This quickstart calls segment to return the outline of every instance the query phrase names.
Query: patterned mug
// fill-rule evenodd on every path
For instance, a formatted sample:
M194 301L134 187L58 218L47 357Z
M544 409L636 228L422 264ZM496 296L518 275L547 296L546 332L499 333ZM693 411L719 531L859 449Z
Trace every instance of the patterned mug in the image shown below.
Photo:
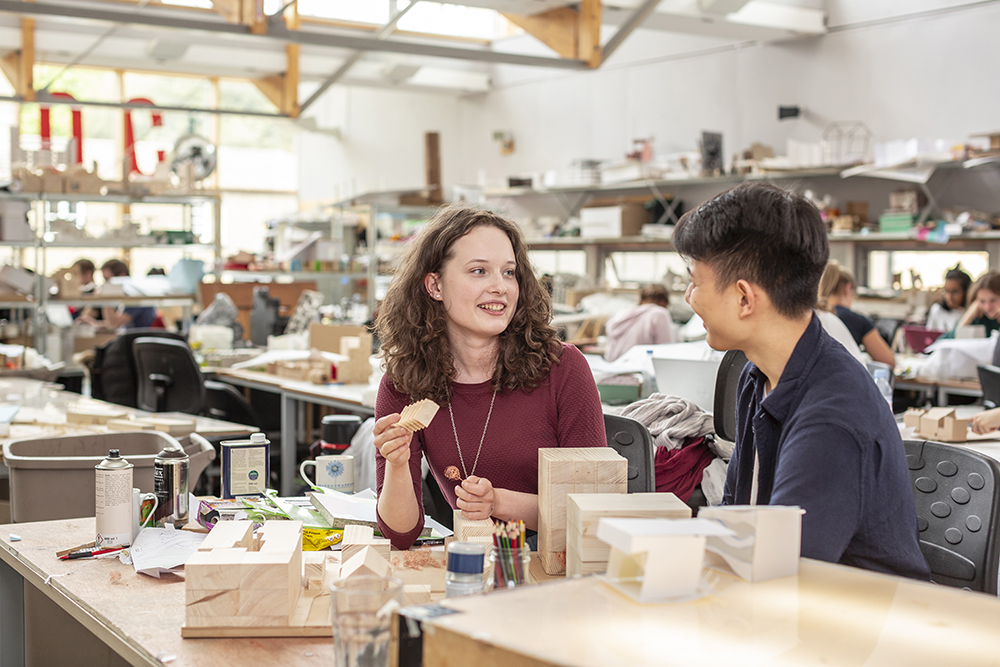
M300 466L300 474L303 480L311 486L317 486L331 489L345 493L354 493L354 466L353 455L322 455L313 460L303 461ZM305 471L308 466L315 466L315 481L311 480Z

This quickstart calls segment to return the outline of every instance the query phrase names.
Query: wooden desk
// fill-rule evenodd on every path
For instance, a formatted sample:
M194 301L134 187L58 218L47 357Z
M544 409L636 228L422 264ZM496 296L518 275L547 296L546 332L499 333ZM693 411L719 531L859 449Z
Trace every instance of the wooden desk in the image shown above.
M967 665L1000 665L1000 601L995 597L804 559L798 576L751 584L726 575L707 572L713 592L692 602L639 605L594 577L568 580L484 596L444 600L444 605L464 613L434 618L423 623L423 664L428 667L550 666L605 667L610 665L692 667L723 665L760 666L832 665L875 667Z
M0 437L0 443L24 439L110 432L105 426L71 423L66 421L66 411L70 406L81 408L113 409L138 417L152 417L152 413L89 398L63 390L57 385L27 378L0 378L0 404L15 405L21 407L10 427L9 435ZM240 437L255 432L256 428L210 418L179 413L159 413L159 416L174 418L195 419L196 425L194 431L208 437L225 436ZM185 442L186 436L179 439Z
M981 397L982 393L981 385L978 380L945 380L922 377L896 377L894 384L895 389L914 390L923 392L929 397L933 397L936 391L937 406L948 406L947 395L951 394L964 396Z
M354 385L334 384L320 385L278 377L265 373L251 371L215 368L209 368L204 371L214 373L223 381L239 386L278 394L281 398L281 456L280 491L282 495L290 495L294 493L297 470L296 454L298 414L299 403L310 403L329 406L337 409L367 417L374 416L374 400L378 385L377 379L366 385Z
M166 575L161 579L136 574L132 566L125 566L116 559L57 560L54 551L95 539L95 519L81 519L0 526L0 663L6 667L20 667L24 659L24 644L18 645L16 638L19 625L27 635L24 616L19 617L17 584L23 577L23 587L38 589L131 665L164 667L158 656L176 656L169 667L281 666L286 667L333 665L332 635L328 638L181 639L181 628L185 614L185 584L183 575ZM10 542L11 531L21 536L21 542Z

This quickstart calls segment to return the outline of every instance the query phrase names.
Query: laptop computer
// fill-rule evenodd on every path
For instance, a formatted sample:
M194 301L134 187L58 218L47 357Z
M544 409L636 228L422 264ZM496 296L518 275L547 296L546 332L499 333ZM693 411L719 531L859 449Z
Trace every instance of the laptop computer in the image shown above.
M653 361L658 393L676 396L690 400L705 412L714 413L714 400L716 379L722 358L720 354L719 358L708 360L679 359L654 357Z

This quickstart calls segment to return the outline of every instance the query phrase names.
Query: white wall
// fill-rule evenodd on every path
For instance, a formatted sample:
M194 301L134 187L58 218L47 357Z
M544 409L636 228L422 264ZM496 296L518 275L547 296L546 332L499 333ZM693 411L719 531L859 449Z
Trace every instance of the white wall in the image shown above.
M574 158L622 159L633 138L655 135L658 154L695 149L702 130L722 131L726 159L758 140L772 145L781 155L789 138L815 142L832 120L862 120L873 130L875 141L911 138L964 140L972 133L999 129L1000 90L992 83L1000 78L1000 3L947 11L970 0L827 0L830 35L766 46L735 49L720 40L641 30L634 33L604 66L595 72L573 73L501 66L494 70L495 91L459 102L464 139L461 163L448 174L459 182L475 182L482 169L494 183L512 174L567 168ZM512 130L518 145L514 155L502 157L490 134L496 129ZM778 104L798 104L806 110L802 118L777 122Z
M306 116L315 118L319 128L331 130L336 127L341 133L340 139L327 133L302 132L299 139L300 171L300 199L304 201L339 199L373 190L419 188L424 186L424 132L439 131L443 181L447 186L457 180L462 136L459 125L458 101L455 96L362 87L334 86L307 110ZM307 99L311 91L302 90L301 99Z

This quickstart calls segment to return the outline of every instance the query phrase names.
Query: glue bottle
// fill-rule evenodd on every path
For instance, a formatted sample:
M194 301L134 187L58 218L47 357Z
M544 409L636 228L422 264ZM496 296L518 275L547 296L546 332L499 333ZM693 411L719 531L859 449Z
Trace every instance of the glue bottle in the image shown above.
M133 465L121 457L119 449L110 449L108 457L96 466L96 528L95 549L129 546L131 542L132 522L132 511Z
M485 549L483 545L472 542L459 542L451 542L447 551L447 565L445 591L445 597L455 597L467 595L480 594L484 592L484 579L483 574L485 554Z

